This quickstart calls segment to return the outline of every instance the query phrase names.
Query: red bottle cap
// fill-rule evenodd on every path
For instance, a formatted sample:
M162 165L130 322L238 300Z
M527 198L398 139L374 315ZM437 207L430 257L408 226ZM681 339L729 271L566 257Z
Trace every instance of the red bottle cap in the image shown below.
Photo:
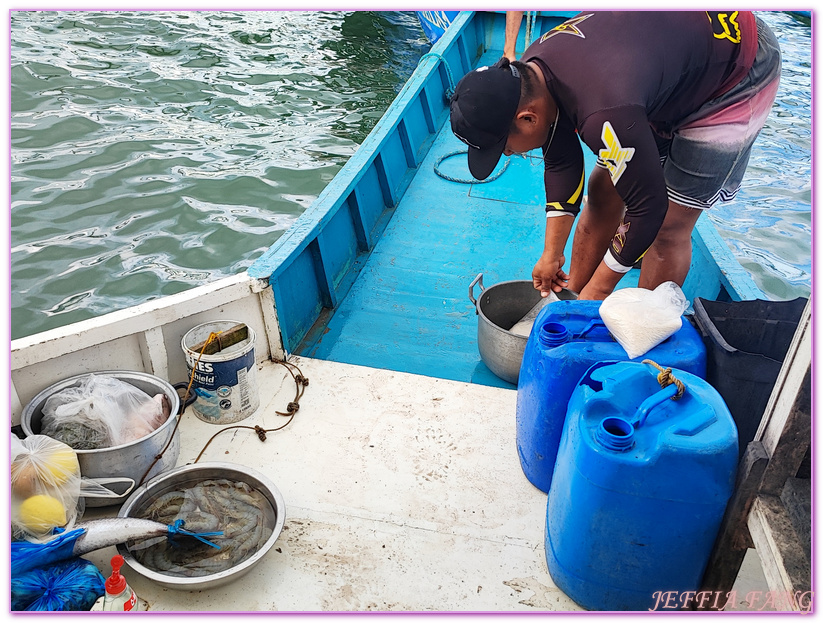
M106 592L111 595L116 595L124 591L127 585L125 577L120 574L120 569L124 563L124 558L118 554L111 559L112 573L110 577L106 579L105 584Z

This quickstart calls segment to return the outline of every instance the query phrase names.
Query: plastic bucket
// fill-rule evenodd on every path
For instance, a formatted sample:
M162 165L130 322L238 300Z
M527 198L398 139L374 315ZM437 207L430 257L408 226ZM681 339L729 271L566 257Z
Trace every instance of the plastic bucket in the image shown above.
M197 417L206 422L216 424L229 424L245 419L257 410L259 403L254 347L255 337L254 331L248 326L248 338L212 354L202 354L193 348L206 341L212 333L222 333L243 324L236 321L215 321L196 326L184 335L181 342L186 358L189 378L195 368L192 390L197 396L192 408Z

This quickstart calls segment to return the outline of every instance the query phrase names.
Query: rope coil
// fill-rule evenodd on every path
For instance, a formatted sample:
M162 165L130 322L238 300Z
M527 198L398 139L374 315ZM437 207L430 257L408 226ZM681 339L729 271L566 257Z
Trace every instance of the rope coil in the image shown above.
M657 376L657 380L662 389L673 383L677 388L677 393L670 400L679 400L683 395L686 388L683 382L676 378L673 374L671 368L664 368L655 362L649 359L645 359L641 362L644 364L649 364L655 367L660 372Z
M434 165L434 172L440 177L448 181L466 184L478 184L487 183L496 180L505 172L508 167L510 162L510 158L506 158L502 167L495 174L490 176L483 180L473 179L475 178L468 179L458 178L450 176L442 172L439 168L442 162L451 157L459 155L466 155L469 150L458 150L449 153L439 158Z

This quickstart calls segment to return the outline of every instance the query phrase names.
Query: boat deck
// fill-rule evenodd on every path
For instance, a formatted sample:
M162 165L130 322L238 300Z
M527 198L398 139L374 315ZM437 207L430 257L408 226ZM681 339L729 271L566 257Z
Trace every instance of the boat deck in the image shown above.
M485 287L508 280L530 280L532 268L542 252L545 223L542 159L536 149L528 159L514 156L500 177L489 183L461 183L444 179L434 172L440 158L467 147L452 134L448 120L440 129L432 147L421 164L385 230L348 293L322 333L309 340L297 354L334 361L385 368L500 387L515 387L494 376L481 361L477 346L477 316L468 295L469 284L482 272ZM445 175L462 180L471 180L464 154L445 159L438 167ZM490 52L481 57L480 65L495 63L501 52ZM586 149L587 173L594 165L594 156ZM620 286L636 285L637 275L629 275ZM475 297L479 297L480 289L475 287ZM497 168L502 170L505 156ZM570 244L565 255L570 259Z
M547 570L543 542L546 495L531 485L520 469L515 446L515 391L313 359L292 358L310 381L293 422L261 443L252 431L240 429L217 436L200 461L230 462L249 466L271 479L282 493L286 507L285 527L274 548L240 580L213 590L189 592L164 589L126 568L123 575L151 611L461 611L488 612L580 610L554 585ZM242 424L276 428L286 420L275 413L295 398L295 384L283 366L266 361L259 367L260 409ZM192 463L211 436L221 428L201 421L189 410L182 416L180 465ZM737 589L742 599L750 587L763 588L762 572L756 557L745 565ZM114 546L86 556L107 574ZM89 509L83 519L114 515L118 507Z

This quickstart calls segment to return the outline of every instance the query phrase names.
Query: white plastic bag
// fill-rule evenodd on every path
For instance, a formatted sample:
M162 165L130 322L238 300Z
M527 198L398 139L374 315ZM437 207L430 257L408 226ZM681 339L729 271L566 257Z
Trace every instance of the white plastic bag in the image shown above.
M688 301L679 286L675 282L667 281L652 290L640 288L626 288L615 291L604 300L600 308L600 315L604 323L616 340L624 349L630 359L640 357L679 330L682 325L682 315L688 307Z
M71 526L81 511L79 504L81 476L78 459L74 450L67 445L44 435L33 435L21 441L12 433L11 438L10 470L11 484L11 519L12 535L16 538L36 540L48 537L54 528Z
M552 302L560 300L556 293L550 292L548 296L542 298L516 323L508 330L512 333L525 337L529 336L537 316L544 306Z
M169 414L161 395L153 398L135 386L113 377L90 375L77 385L58 392L49 397L42 408L41 433L65 443L77 450L89 450L116 446L139 439L149 434L167 420Z

